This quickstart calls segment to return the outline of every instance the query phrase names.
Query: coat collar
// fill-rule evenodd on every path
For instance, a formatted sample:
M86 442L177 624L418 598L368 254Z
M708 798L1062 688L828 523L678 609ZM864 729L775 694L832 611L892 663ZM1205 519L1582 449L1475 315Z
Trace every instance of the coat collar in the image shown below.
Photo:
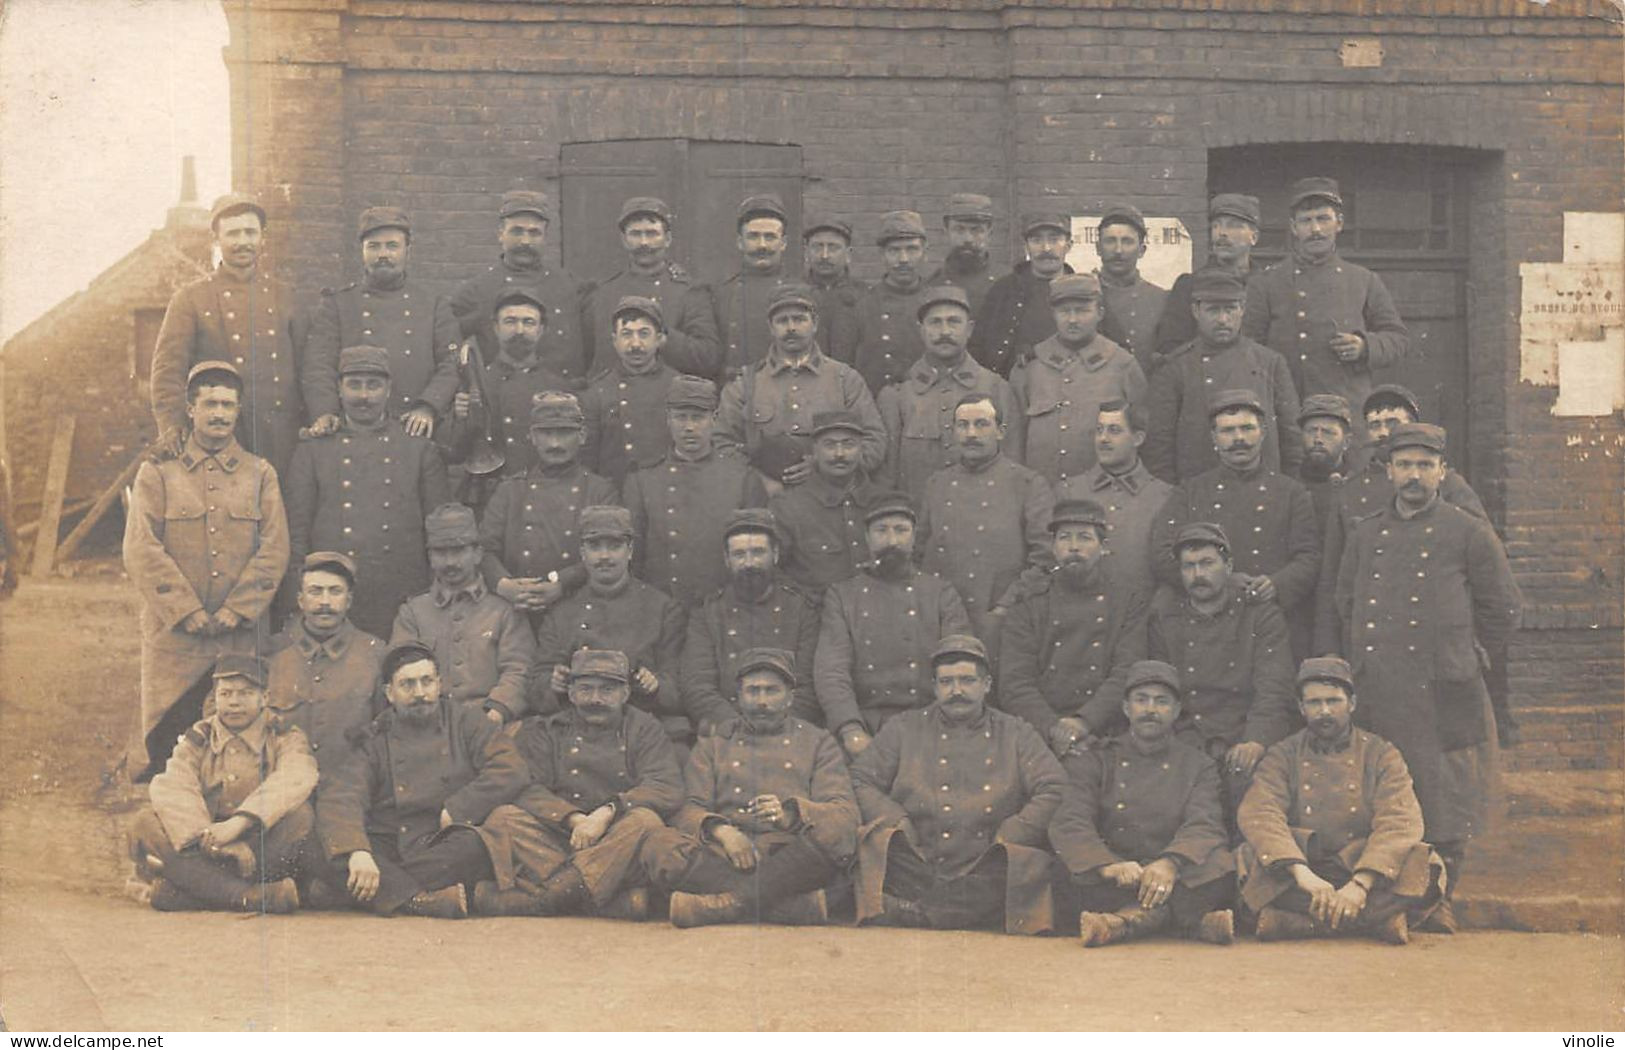
M1098 333L1091 341L1079 350L1074 351L1064 346L1056 335L1048 337L1034 348L1035 359L1059 372L1065 372L1076 364L1088 371L1097 371L1106 364L1110 357L1110 347Z
M302 621L297 619L290 628L292 640L301 653L308 658L320 651L331 660L340 660L348 649L357 630L347 618L334 634L325 640L318 640L307 631Z
M1137 495L1147 482L1152 479L1150 473L1138 458L1133 468L1125 474L1113 474L1098 464L1090 478L1090 487L1094 492L1118 487L1132 495Z
M214 459L226 473L233 473L243 461L246 454L233 437L226 446L217 452L209 452L198 445L194 435L189 435L179 461L188 471L192 471L209 459Z
M825 368L827 360L820 347L815 343L810 352L797 363L791 363L780 355L776 344L771 348L762 363L764 370L773 375L793 371L810 373L814 375L820 374Z
M949 382L953 382L968 390L974 388L977 378L977 365L967 351L958 365L948 369L938 368L922 355L909 369L908 378L917 393L924 393L938 386L946 386Z
M429 594L436 607L445 608L449 606L456 600L466 598L472 602L478 602L485 596L487 589L482 575L476 573L473 581L464 587L453 590L443 587L438 580L431 582Z
M234 733L222 724L217 714L208 720L210 737L209 746L211 751L217 755L223 751L225 747L233 737L241 738L252 751L258 753L263 751L269 729L268 715L263 708L252 722L240 732Z

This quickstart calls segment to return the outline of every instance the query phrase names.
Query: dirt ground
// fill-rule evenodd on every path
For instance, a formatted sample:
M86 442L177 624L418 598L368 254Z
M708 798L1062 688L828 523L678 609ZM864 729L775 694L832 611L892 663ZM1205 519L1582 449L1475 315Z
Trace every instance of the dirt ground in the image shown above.
M1357 942L1211 947L1155 941L1086 953L1069 940L890 930L745 928L695 930L584 920L476 920L460 923L341 914L280 916L160 915L123 899L122 830L129 802L103 781L124 747L137 696L134 595L112 565L74 579L27 585L0 608L0 1015L11 1030L666 1029L1512 1029L1613 1030L1625 1026L1625 943L1615 936L1488 933L1417 937L1408 950ZM1336 977L1305 986L1309 973Z

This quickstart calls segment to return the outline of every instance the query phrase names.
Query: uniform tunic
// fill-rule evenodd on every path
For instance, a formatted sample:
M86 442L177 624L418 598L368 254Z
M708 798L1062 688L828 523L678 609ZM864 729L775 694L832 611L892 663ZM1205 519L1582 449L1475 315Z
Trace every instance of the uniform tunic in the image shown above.
M926 350L917 315L919 304L928 288L923 281L906 290L895 287L883 279L866 290L859 298L857 307L858 337L855 367L871 391L877 394L885 387L902 379Z
M1032 275L1030 261L1023 261L1015 266L1013 272L998 279L989 290L976 317L968 348L977 361L1001 376L1009 376L1014 366L1036 345L1054 335L1056 330L1053 312L1048 300L1050 279ZM1063 272L1072 273L1070 265Z
M678 373L658 360L653 368L637 375L624 369L618 361L595 377L581 398L586 436L580 456L582 464L619 488L629 473L657 464L669 451L671 442L666 410L666 393Z
M728 382L748 365L759 362L766 357L773 341L767 315L768 302L775 290L783 284L795 282L780 269L770 273L739 271L715 285L716 326L721 344L721 358L718 369L705 375L721 382Z
M781 560L786 574L818 597L827 586L852 577L869 558L866 535L865 510L884 490L857 473L847 485L838 487L816 472L808 481L773 495L768 504L787 539Z
M505 456L501 476L523 474L535 464L535 452L528 436L531 406L536 395L548 391L576 390L581 384L570 380L546 365L536 354L523 362L516 362L500 352L495 360L484 368L484 383L496 415L497 449ZM491 406L481 405L447 430L446 442L452 450L448 458L454 463L466 460L476 435L484 435L486 414L492 410Z
M1154 353L1147 371L1149 376L1177 349L1197 338L1198 333L1192 309L1193 274L1180 274L1170 288L1154 332ZM1244 282L1249 282L1264 269L1250 258L1248 271L1244 278ZM1220 265L1210 257L1207 265Z
M244 449L267 460L284 477L305 418L300 386L306 331L298 316L292 288L272 277L262 264L246 281L225 267L181 287L170 300L155 343L150 376L152 410L160 432L187 425L186 375L193 366L204 360L230 361L240 370L244 384L237 436Z
M270 633L262 620L286 572L289 546L287 520L275 470L265 460L247 453L234 442L211 455L189 437L179 459L142 463L134 480L123 542L123 564L141 598L141 719L131 750L144 769L151 758L147 737L179 699L212 672L217 657L224 653L255 653ZM227 606L243 620L236 631L214 636L186 634L180 624L198 609L212 615ZM168 740L149 743L169 747Z
M1136 272L1128 283L1119 284L1102 270L1100 282L1104 315L1100 323L1100 333L1133 355L1145 373L1150 374L1154 361L1156 342L1156 327L1169 294L1168 290L1146 280Z
M1033 356L1017 365L1009 375L1017 397L1026 407L1026 439L1022 462L1057 486L1070 477L1085 474L1097 465L1093 439L1100 404L1113 400L1141 401L1147 388L1144 374L1132 355L1099 334L1079 351L1067 349L1053 336L1036 345Z
M1150 595L1155 585L1152 575L1150 538L1152 526L1173 489L1171 485L1153 476L1137 459L1132 469L1120 475L1114 475L1098 464L1088 475L1071 477L1055 490L1056 499L1094 499L1104 508L1106 521L1106 552L1102 564L1106 571L1122 584Z
M273 639L269 668L267 707L283 725L299 728L308 740L325 782L331 779L353 751L367 726L380 711L384 703L379 689L382 658L387 648L382 640L359 630L347 619L330 638L319 640L309 634L297 616L286 630Z
M587 578L580 563L579 514L584 507L617 503L614 485L574 463L556 476L533 467L525 476L504 478L489 499L479 523L480 542L485 552L481 568L488 587L494 589L502 578L546 578L555 571L568 588L579 586Z
M832 358L850 366L856 363L859 338L858 302L870 287L845 273L833 281L823 282L809 272L806 283L812 288L817 305L818 323L817 335L819 343Z
M535 640L527 619L506 600L487 590L483 580L477 577L470 585L453 592L434 582L427 592L413 597L401 606L390 634L391 647L412 639L424 643L434 652L442 683L448 698L479 710L498 710L508 719L521 718L527 711L527 680L535 652Z
M885 473L888 484L918 500L923 498L929 476L958 462L958 448L953 430L955 408L962 398L973 393L990 394L1006 431L1002 446L1018 463L1025 445L1025 408L1009 383L965 354L957 365L940 369L928 355L915 362L903 379L878 391L877 404L888 438Z
M1036 731L1020 718L989 708L962 724L949 721L937 704L892 718L854 763L852 773L865 826L859 853L858 921L881 914L889 843L906 819L918 837L918 853L943 880L969 874L992 850L1002 850L1008 859L1005 918L1007 932L1041 933L1049 929L1047 830L1066 789L1066 774Z
M704 459L690 461L672 455L629 476L622 487L622 503L632 514L635 537L633 574L660 589L685 606L694 606L728 581L722 534L734 509L763 506L768 501L761 476L736 453L708 451Z
M1354 671L1358 698L1356 722L1399 747L1415 783L1431 843L1454 843L1483 831L1495 757L1489 702L1475 639L1493 651L1506 642L1520 619L1522 599L1499 540L1488 523L1437 499L1407 520L1391 507L1357 522L1341 561L1335 598L1347 631L1346 650Z
M290 536L290 578L295 588L305 555L316 550L340 551L355 559L358 572L350 618L367 634L386 635L402 602L426 589L429 583L424 527L425 514L451 497L441 450L426 438L409 436L398 419L386 419L376 428L362 428L346 423L335 434L303 440L295 452L286 485Z
M195 843L209 825L239 815L250 817L267 831L308 800L317 783L318 768L303 733L297 728L275 726L264 712L240 732L229 731L216 716L196 723L177 742L164 771L153 778L150 785L150 801L174 850L181 850ZM252 832L239 841L251 841Z
M1001 276L992 269L989 257L984 256L977 265L970 267L955 265L957 258L951 255L925 282L925 287L934 288L946 285L957 287L964 291L970 303L972 317L978 317L988 295Z
M1078 589L1059 576L1047 578L1011 607L1005 618L998 668L999 702L1006 711L1018 715L1046 735L1061 717L1079 717L1097 734L1120 720L1128 666L1146 656L1146 598L1142 592L1126 589L1098 568L1092 581Z
M340 413L338 357L342 348L359 345L379 346L389 350L392 414L399 415L422 403L444 421L459 385L458 352L463 336L449 302L412 281L395 288L376 288L364 282L324 293L313 314L301 381L307 411L312 418Z
M513 288L532 293L547 307L538 354L546 368L565 377L577 389L588 377L582 301L589 288L567 272L542 266L517 268L503 258L479 275L465 282L450 296L449 303L464 337L475 337L483 362L495 362L500 344L495 331L494 304L499 297Z
M721 360L721 344L709 285L694 281L678 263L666 261L650 273L626 268L596 285L586 297L584 341L592 375L613 367L618 360L612 341L614 311L621 298L631 296L650 298L661 304L667 338L660 357L678 372L713 377Z
M814 692L814 660L820 623L819 603L796 584L778 577L757 601L740 597L731 586L719 589L690 615L680 668L680 683L685 706L696 725L717 725L737 716L736 702L739 659L750 649L762 647L782 649L794 653L797 684L793 691L792 714L816 725L824 720Z
M1299 402L1286 361L1274 351L1241 336L1232 346L1210 353L1200 341L1193 342L1166 359L1150 382L1146 398L1149 428L1141 454L1151 472L1172 484L1220 465L1208 407L1212 396L1224 390L1251 390L1265 406L1262 453L1264 466L1295 476L1304 451L1298 422Z
M1316 264L1290 256L1248 282L1243 334L1280 352L1287 359L1298 396L1328 393L1341 395L1358 411L1373 388L1372 370L1397 365L1411 350L1409 333L1388 291L1379 276L1334 254ZM1352 332L1364 337L1367 353L1358 363L1344 364L1328 344L1336 332ZM1356 440L1365 439L1363 415L1355 418Z
M819 639L814 663L816 695L825 713L825 724L837 732L849 724L859 724L873 733L899 711L927 706L934 696L930 657L942 636L972 633L962 600L950 584L934 575L912 572L903 580L885 580L866 571L829 587L824 596Z
M880 470L885 456L886 431L872 395L858 372L815 349L801 361L791 365L775 352L755 365L750 377L750 406L747 410L745 376L733 378L722 390L714 440L717 447L741 450L754 465L770 476L777 477L784 467L811 452L813 417L819 413L844 410L856 413L863 427L861 466L872 473Z

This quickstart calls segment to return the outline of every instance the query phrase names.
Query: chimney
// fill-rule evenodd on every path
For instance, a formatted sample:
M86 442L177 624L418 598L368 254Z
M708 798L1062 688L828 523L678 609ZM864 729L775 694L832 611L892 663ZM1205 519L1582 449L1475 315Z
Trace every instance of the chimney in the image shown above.
M180 204L197 203L197 196L195 162L195 156L187 155L182 157L182 171Z
M173 230L207 228L208 211L198 202L194 155L187 155L182 157L180 200L167 211L166 229Z

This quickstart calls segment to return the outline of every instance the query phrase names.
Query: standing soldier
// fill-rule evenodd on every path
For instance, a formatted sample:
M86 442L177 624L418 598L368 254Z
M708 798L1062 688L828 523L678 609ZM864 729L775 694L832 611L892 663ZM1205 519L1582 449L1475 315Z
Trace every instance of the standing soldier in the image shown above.
M584 312L585 342L592 375L614 367L616 356L606 352L605 340L615 331L615 319L626 296L654 301L665 319L666 340L660 355L666 364L681 372L698 375L714 375L722 352L709 285L694 281L683 267L669 259L674 218L666 202L654 197L632 197L623 203L618 222L618 231L627 254L627 265L614 275L598 283L587 296Z
M1251 252L1256 244L1261 223L1260 204L1255 196L1224 192L1213 197L1209 206L1209 257L1204 267L1226 269L1246 283L1263 270L1253 262ZM1191 311L1191 274L1181 274L1169 290L1155 329L1155 352L1147 374L1153 374L1167 355L1197 336L1194 316Z
M1106 571L1121 584L1150 595L1153 589L1149 533L1173 486L1151 475L1138 453L1146 438L1147 418L1143 404L1116 399L1101 403L1095 426L1096 468L1087 475L1072 477L1055 491L1057 499L1091 499L1100 502L1105 513Z
M1146 379L1133 355L1096 331L1101 318L1100 282L1094 275L1079 274L1060 277L1049 283L1048 293L1057 331L1034 347L1033 354L1015 366L1009 376L1017 398L1026 406L1027 424L1023 462L1058 487L1071 477L1087 474L1095 465L1093 436L1100 403L1113 400L1141 401L1145 393Z
M141 698L139 728L130 747L132 782L144 782L160 771L179 734L201 718L215 663L223 653L256 654L271 633L263 620L286 570L289 548L286 515L275 469L265 460L244 451L235 438L244 387L238 368L230 362L207 360L191 367L185 385L189 429L178 457L140 465L134 481L123 543L123 563L142 597Z
M1013 368L1038 344L1056 333L1056 323L1049 297L1049 282L1072 269L1064 260L1073 245L1070 217L1056 210L1024 214L1022 224L1027 259L993 284L983 301L968 350L976 360L999 375L1009 377Z
M737 246L740 253L740 270L715 286L716 326L721 343L720 367L705 376L725 383L766 357L776 341L769 324L773 302L781 286L795 281L783 272L783 258L788 242L788 215L780 198L773 193L748 196L740 203L736 220Z
M827 215L813 215L806 220L803 234L807 282L813 290L822 333L821 343L827 355L847 365L855 364L858 342L858 302L869 287L850 276L851 225L843 219Z
M1337 253L1337 236L1343 227L1343 203L1336 180L1313 176L1295 182L1290 195L1292 254L1248 283L1243 334L1278 351L1289 361L1295 388L1301 397L1325 392L1341 395L1352 405L1361 404L1373 388L1372 370L1399 364L1411 350L1409 333L1381 279L1369 270L1345 260Z
M1097 229L1096 250L1101 262L1098 273L1103 294L1104 315L1100 323L1101 332L1135 357L1144 372L1149 373L1153 364L1156 326L1168 294L1167 290L1148 281L1139 273L1138 266L1148 247L1146 222L1139 209L1127 202L1106 205Z
M584 416L585 440L581 455L584 465L618 488L629 473L659 462L669 448L669 431L663 414L668 390L679 373L666 364L667 330L659 302L641 297L624 297L619 301L612 318L614 362L595 376L581 399Z
M320 437L340 429L340 352L347 347L361 345L384 347L392 381L389 408L412 437L431 437L438 423L448 417L459 383L458 352L462 336L449 302L409 279L410 221L405 211L395 207L371 207L362 212L358 223L364 278L335 291L325 290L312 318L301 379L305 404L313 421L309 433Z
M955 193L950 198L943 220L949 246L944 262L926 281L928 288L949 285L963 289L967 296L972 317L978 316L983 303L999 276L990 265L990 242L994 218L992 198L974 193Z
M567 272L551 270L543 261L543 248L554 213L546 193L516 190L503 194L498 217L497 237L502 250L498 262L460 286L450 298L450 305L459 323L462 336L475 338L484 364L495 360L502 335L496 328L497 304L506 292L523 290L545 307L544 327L536 333L542 363L579 389L588 376L581 305L588 289Z
M838 411L818 413L811 428L814 470L807 482L773 495L769 504L785 538L785 564L788 575L815 595L821 596L826 586L851 577L869 555L863 522L867 507L885 491L870 480L860 463L867 428L855 413Z
M889 484L916 499L923 499L926 481L937 471L953 465L959 457L954 428L954 408L967 393L989 394L997 408L1005 431L1004 449L1018 460L1024 444L1024 411L1008 382L977 363L965 350L973 328L969 301L962 289L955 287L932 287L923 294L918 311L918 324L926 352L909 369L905 378L881 390L876 401L888 435L887 476Z
M768 501L761 477L736 452L715 450L712 441L718 397L711 381L685 375L674 378L666 392L664 417L671 447L665 458L628 476L622 488L622 503L631 512L634 530L634 575L664 591L684 606L695 606L729 579L722 549L724 529L737 507L760 507Z
M355 595L350 618L367 634L386 635L402 602L427 588L429 577L423 530L424 515L450 498L446 471L439 449L427 437L410 435L402 421L389 415L392 387L389 350L379 346L345 347L338 359L339 387L343 419L334 432L302 441L295 453L286 485L292 564L302 567L305 556L313 550L337 550L355 560L368 585Z
M885 267L882 278L859 297L857 350L854 366L872 392L878 394L884 387L901 379L925 350L918 316L926 286L922 271L927 245L926 232L918 212L894 211L883 214L877 240Z
M266 460L283 478L296 445L303 416L300 389L305 333L296 313L292 289L272 276L262 256L266 211L252 196L228 193L213 204L210 220L221 263L213 273L181 287L169 303L154 347L151 372L151 403L162 447L176 457L184 453L189 412L189 378L194 367L203 361L219 361L234 365L242 384L237 440L245 451Z

